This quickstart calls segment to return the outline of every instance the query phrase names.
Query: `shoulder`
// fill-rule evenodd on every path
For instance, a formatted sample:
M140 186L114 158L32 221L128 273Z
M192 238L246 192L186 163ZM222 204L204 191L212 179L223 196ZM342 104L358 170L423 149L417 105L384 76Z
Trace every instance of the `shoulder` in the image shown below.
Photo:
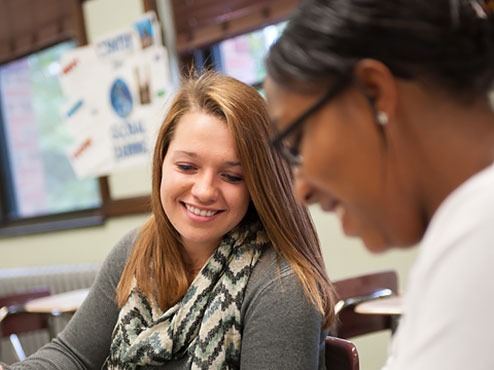
M446 268L464 270L470 266L476 266L475 269L483 265L489 270L494 253L491 242L494 238L494 194L492 190L494 186L494 167L490 166L466 181L448 196L439 207L433 217L424 236L416 263L415 270L419 270L423 273L435 274L438 265ZM453 271L458 278L463 280L463 276ZM465 261L472 261L467 265Z
M139 228L135 228L123 235L119 240L112 249L106 258L104 264L104 268L107 270L113 270L118 271L121 273L138 238L139 234Z
M309 299L306 295L299 279L288 262L270 246L262 254L252 273L246 288L244 303L242 307L243 313L247 315L257 310L261 307L268 307L284 305L287 310L291 307L306 307L303 309L317 311L311 304Z
M247 286L247 291L261 290L273 285L280 286L286 283L298 281L297 277L290 265L283 256L276 252L273 247L268 247L263 252L259 260L253 270Z
M492 189L494 186L494 165L481 171L468 179L446 197L433 216L429 229L447 229L450 224L454 223L461 227L461 230L467 230L475 228L484 228L491 225L494 218L494 193Z
M246 288L245 296L241 309L242 331L242 352L241 356L242 368L257 369L313 369L324 368L324 363L321 359L324 353L324 342L325 332L322 328L323 318L321 314L306 295L302 286L297 276L287 261L270 247L265 250L261 256L252 273Z
M128 232L122 236L115 246L114 249L115 252L118 253L128 256L132 250L140 234L140 228L136 227Z

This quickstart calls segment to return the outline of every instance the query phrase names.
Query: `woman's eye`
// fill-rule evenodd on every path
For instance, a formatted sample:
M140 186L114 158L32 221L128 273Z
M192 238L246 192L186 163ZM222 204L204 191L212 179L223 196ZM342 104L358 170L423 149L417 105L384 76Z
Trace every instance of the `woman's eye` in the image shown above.
M195 167L189 164L178 164L176 165L178 169L185 172L189 172L195 169Z
M225 180L231 183L238 183L242 181L243 181L243 177L237 176L236 175L224 174L223 177Z
M302 139L303 135L302 134L302 130L300 130L296 133L295 133L291 141L291 143L289 147L290 152L295 155L298 155L300 151L300 146Z

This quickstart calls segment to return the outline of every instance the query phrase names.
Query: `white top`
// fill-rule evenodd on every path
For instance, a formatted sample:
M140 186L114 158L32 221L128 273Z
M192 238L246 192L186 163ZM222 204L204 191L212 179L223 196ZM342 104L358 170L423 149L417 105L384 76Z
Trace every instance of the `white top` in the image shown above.
M391 344L390 358L384 370L494 370L494 314L494 167L490 166L468 180L447 197L435 214L421 244L420 251L411 273L404 302L404 314Z

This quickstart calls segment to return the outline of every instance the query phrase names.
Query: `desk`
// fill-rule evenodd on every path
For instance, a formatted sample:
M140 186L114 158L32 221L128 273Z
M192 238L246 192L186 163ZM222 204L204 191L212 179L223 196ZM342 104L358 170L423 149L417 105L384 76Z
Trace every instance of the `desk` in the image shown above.
M369 301L364 302L359 304L355 307L355 312L363 314L395 315L399 316L403 313L402 306L402 296L390 296L392 297L381 298Z
M355 308L355 312L363 314L385 315L390 316L391 320L391 330L394 334L398 326L400 317L403 313L403 296L389 296L391 297L380 298L368 301L358 304Z
M57 316L60 321L61 315L70 317L81 305L89 293L89 289L81 289L77 290L69 291L63 293L55 294L49 296L33 299L24 304L24 310L27 312L34 313L49 314L49 332L50 338L54 338L59 330L56 328L62 324L59 322L57 326Z
M31 300L26 303L24 307L26 312L39 313L46 313L57 316L63 313L73 313L78 309L87 296L89 289L81 289L77 290L65 292Z

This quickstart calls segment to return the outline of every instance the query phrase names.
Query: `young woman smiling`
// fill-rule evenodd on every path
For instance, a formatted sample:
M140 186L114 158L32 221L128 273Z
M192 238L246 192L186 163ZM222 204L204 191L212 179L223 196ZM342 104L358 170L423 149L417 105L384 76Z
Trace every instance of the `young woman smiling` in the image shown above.
M207 72L199 76L184 80L169 109L157 137L153 161L152 198L152 214L145 224L124 237L109 255L87 299L71 321L58 337L22 363L5 368L62 369L142 369L301 369L324 369L324 340L327 328L333 321L333 289L326 275L317 237L307 210L296 202L291 190L291 174L289 168L267 142L272 133L264 100L255 89L232 78L213 72Z

